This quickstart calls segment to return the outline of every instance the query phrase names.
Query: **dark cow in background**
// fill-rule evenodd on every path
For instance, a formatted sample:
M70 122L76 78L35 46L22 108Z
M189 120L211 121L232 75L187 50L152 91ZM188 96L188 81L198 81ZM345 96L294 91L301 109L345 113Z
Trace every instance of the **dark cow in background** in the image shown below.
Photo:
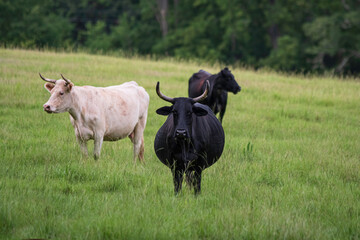
M184 172L185 174L187 183L194 188L196 194L200 193L201 187L201 175L203 170L213 164L218 160L222 153L225 141L224 132L221 124L208 106L197 103L206 98L209 88L209 82L201 96L194 98L171 98L164 95L160 92L158 81L156 88L157 93L160 98L168 102L172 103L172 106L167 106L157 109L157 114L168 116L166 121L159 130L156 135L154 144L155 152L160 161L171 169L173 175L174 189L176 194L181 190Z
M232 92L236 95L241 89L241 88L236 81L233 75L228 68L225 68L217 74L211 74L203 70L193 74L189 81L189 88L188 93L190 98L198 96L203 92L206 86L205 81L208 80L210 84L210 89L207 98L202 101L201 103L209 106L216 115L219 111L220 113L219 119L221 123L225 113L227 101L228 93L226 92Z

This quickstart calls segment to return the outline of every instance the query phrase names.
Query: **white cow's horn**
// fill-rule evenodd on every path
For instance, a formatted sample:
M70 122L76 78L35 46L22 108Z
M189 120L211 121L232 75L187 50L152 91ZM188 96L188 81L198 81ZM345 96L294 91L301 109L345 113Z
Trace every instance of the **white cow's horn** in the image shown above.
M60 74L63 80L68 84L72 83L71 82L71 81L67 79L61 74Z
M42 79L47 82L49 82L55 84L56 82L56 80L46 78L41 75L41 73L39 73L39 75L41 78Z

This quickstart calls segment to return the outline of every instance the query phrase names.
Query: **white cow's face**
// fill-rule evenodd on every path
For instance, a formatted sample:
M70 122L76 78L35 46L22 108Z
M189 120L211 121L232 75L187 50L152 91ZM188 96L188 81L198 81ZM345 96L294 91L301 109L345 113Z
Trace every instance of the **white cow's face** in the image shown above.
M48 101L43 105L44 111L48 112L49 113L58 113L65 112L69 110L72 104L71 91L73 84L60 79L61 80L57 80L55 84L51 83L45 83L44 87L49 91L51 95Z

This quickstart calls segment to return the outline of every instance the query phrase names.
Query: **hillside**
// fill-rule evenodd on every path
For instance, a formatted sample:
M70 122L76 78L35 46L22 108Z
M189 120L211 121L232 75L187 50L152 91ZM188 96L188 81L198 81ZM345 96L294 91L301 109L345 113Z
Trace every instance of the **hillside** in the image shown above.
M160 81L162 93L172 97L186 96L189 77L200 68L216 74L222 66L211 66L172 61L154 61L143 58L128 59L75 53L61 53L0 49L0 234L2 238L23 239L27 238L84 239L312 239L360 239L360 111L360 79L341 79L321 77L288 76L270 72L255 72L251 70L230 68L242 89L238 95L230 94L223 123L226 139L224 154L216 164L203 172L202 193L197 198L185 186L180 196L174 197L171 171L156 158L153 148L155 134L166 118L155 113L156 108L170 105L159 99L155 92L156 81ZM59 79L61 73L78 85L108 86L134 80L146 89L150 96L149 116L145 132L145 165L132 162L132 145L129 139L104 143L101 158L97 161L82 158L68 114L46 114L41 107L51 95L43 88L44 83L38 76L39 72L49 78ZM88 145L91 153L93 147L91 141Z

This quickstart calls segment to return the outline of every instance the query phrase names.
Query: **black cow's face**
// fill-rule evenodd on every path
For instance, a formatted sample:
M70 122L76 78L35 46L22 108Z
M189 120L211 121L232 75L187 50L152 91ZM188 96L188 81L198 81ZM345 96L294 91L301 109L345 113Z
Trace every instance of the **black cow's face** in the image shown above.
M194 101L190 98L175 98L173 106L159 108L156 112L160 115L168 115L172 114L174 130L173 135L176 141L187 140L191 137L192 133L192 127L193 113L197 116L204 116L208 114L207 111L199 107L194 106Z
M233 74L232 74L228 68L224 68L220 73L221 76L221 80L219 84L221 88L227 91L233 92L235 94L242 90L241 89L241 88L236 81Z

